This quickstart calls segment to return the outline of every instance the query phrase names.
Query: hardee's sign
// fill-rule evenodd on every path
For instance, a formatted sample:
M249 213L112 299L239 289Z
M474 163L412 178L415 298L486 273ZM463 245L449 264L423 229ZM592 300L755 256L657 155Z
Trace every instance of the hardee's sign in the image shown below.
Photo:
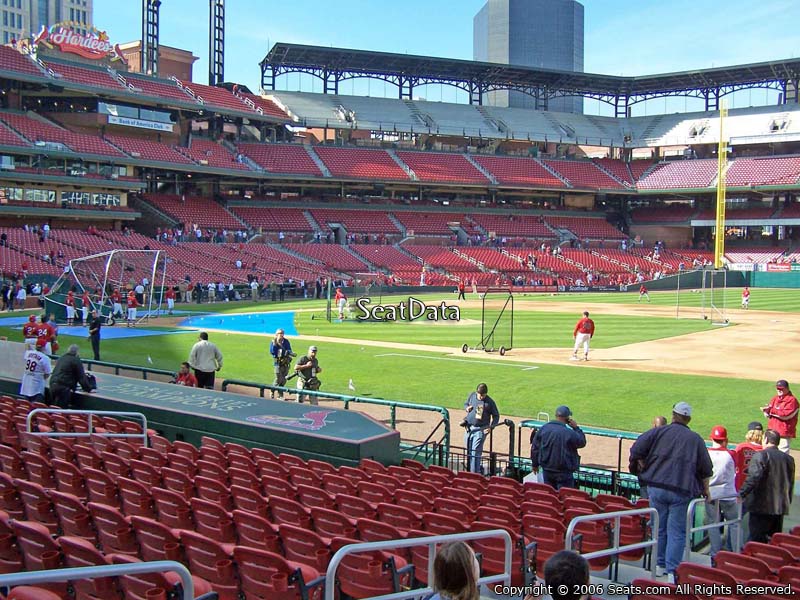
M120 61L127 63L118 45L111 45L107 32L102 32L92 28L88 34L79 33L71 28L69 23L58 23L48 29L43 26L39 34L34 37L33 45L43 44L50 48L57 47L60 51L76 54L91 59L99 59L110 57L112 61Z

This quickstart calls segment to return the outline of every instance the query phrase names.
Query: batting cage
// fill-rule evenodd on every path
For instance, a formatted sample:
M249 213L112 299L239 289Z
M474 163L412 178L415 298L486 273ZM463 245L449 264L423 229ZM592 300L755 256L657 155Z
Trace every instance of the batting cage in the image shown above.
M467 353L470 349L490 352L498 351L501 356L513 347L514 315L514 296L508 289L497 289L489 288L482 296L481 321L481 338L477 345L472 347L465 343L462 347L462 352Z
M146 280L145 292L140 299L140 309L137 322L158 314L160 308L161 294L155 294L155 290L163 288L166 276L166 254L157 250L114 250L71 260L55 283L45 300L45 309L47 313L56 315L57 320L61 320L66 313L65 299L69 291L80 297L84 291L88 291L92 309L97 309L110 325L114 323L113 306L110 297L114 290L119 290L123 300L127 292Z
M729 324L726 299L727 291L727 270L722 269L718 270L705 270L702 272L701 303L701 311L703 320L710 320L712 325L716 325L725 326Z

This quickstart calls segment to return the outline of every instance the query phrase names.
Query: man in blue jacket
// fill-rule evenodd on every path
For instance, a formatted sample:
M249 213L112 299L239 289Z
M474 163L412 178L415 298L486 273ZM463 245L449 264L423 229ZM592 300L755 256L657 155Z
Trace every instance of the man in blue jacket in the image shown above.
M580 463L580 457L577 450L586 446L586 436L572 417L572 412L566 405L557 407L555 414L555 419L545 424L533 437L531 449L531 457L534 474L538 474L540 467L543 472L543 481L557 489L564 487L576 488L574 473L578 470Z
M672 424L652 429L642 434L633 445L630 452L630 464L635 466L641 482L647 485L650 503L658 512L659 526L657 565L656 569L659 576L665 572L674 581L675 572L682 559L686 540L686 521L688 505L692 499L701 496L709 498L709 481L713 471L713 465L703 438L689 429L688 425L691 420L692 408L687 402L679 402L672 408Z

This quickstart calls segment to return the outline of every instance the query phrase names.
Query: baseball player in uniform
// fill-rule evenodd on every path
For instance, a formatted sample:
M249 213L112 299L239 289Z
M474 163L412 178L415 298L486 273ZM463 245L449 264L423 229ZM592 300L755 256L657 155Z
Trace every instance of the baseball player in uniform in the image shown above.
M120 316L120 318L124 316L122 309L121 300L121 295L118 288L112 292L111 297L113 307L112 310L112 317Z
M137 313L138 302L135 295L133 291L129 291L127 298L127 327L134 327L136 319Z
M75 304L74 293L70 289L65 300L67 321L67 325L69 326L73 325L74 320L75 316Z
M52 354L56 350L53 348L54 344L54 339L56 335L56 331L53 326L49 323L49 319L48 315L42 315L41 322L37 325L36 334L37 338L36 343L36 349L48 355Z
M35 350L33 344L28 344L23 360L25 364L24 371L20 385L20 395L32 402L44 402L45 382L52 372L52 367L50 359L47 355L40 351Z
M745 287L742 292L742 296L741 305L743 309L748 309L749 307L750 292L748 287Z
M88 291L84 290L82 297L82 307L81 305L82 322L83 326L87 326L90 307L91 303Z
M584 351L584 360L589 361L588 357L590 342L595 330L594 322L589 317L589 311L583 311L583 318L578 321L574 329L573 335L575 340L573 354L570 360L579 360L577 354L581 345L583 345Z
M342 292L341 288L337 288L336 291L334 300L338 310L338 315L340 320L344 320L344 313L347 301L346 295Z
M645 285L643 283L640 287L638 302L639 302L639 304L644 296L649 304L650 301L649 294L647 289Z
M24 343L35 347L38 337L37 332L38 326L36 322L36 315L29 315L29 322L24 325L22 329Z
M172 316L175 302L175 292L172 287L168 287L165 295L167 303L168 314Z

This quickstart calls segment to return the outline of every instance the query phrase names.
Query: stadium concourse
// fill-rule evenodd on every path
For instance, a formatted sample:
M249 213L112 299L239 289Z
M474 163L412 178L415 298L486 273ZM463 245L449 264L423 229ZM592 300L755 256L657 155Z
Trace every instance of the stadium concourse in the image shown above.
M392 99L346 96L327 84L330 95L271 90L256 95L241 84L208 86L175 76L146 76L107 56L82 59L28 39L0 47L0 267L6 295L30 307L76 259L113 250L161 250L168 266L162 282L141 261L128 261L113 276L124 287L167 287L193 302L319 295L327 282L452 291L458 283L554 293L563 290L615 291L710 264L715 234L728 239L725 260L731 270L792 272L800 259L800 111L797 105L796 60L701 71L704 89L696 90L697 72L637 79L523 70L509 74L511 84L559 94L551 76L596 99L613 88L615 118L416 100L408 87ZM514 543L511 582L520 585L564 544L572 518L641 507L635 485L622 496L595 489L561 493L499 475L487 476L382 455L383 463L352 453L350 464L228 440L223 430L186 442L173 427L169 437L111 417L102 419L102 431L88 439L33 436L24 429L29 406L11 396L0 399L0 569L1 573L162 559L178 560L192 569L198 593L212 589L222 598L322 598L322 580L333 552L350 541L396 540L414 536L505 529ZM429 582L425 547L352 556L341 564L336 590L345 597L366 598ZM469 79L487 73L481 63L280 45L261 65L264 86L277 70L324 69L333 55L342 69L359 70L358 60L380 65L384 80L400 62L417 69L440 63ZM733 556L736 565L689 575L712 582L778 578L799 588L800 535L791 534ZM781 105L730 110L725 128L737 142L727 170L728 205L725 232L714 232L720 120L719 97L735 88L778 85L784 90ZM57 598L151 599L171 596L176 583L172 575L152 575L48 585ZM609 548L616 530L625 544L650 540L646 516L628 513L618 524L599 519L581 527L584 552ZM706 111L672 115L626 116L639 95L677 92L705 94ZM40 414L33 419L40 432L81 433L86 427L78 417ZM493 540L472 542L481 555L483 576L503 573L502 547ZM597 351L598 364L618 367L646 357L642 346ZM293 406L267 420L324 426L325 416ZM761 315L746 315L742 326L713 333L756 344ZM641 548L621 556L621 580L647 576ZM118 386L134 395L158 394L166 384L128 381ZM217 406L235 395L209 391L188 400ZM105 437L113 432L143 433L148 444ZM610 563L607 556L591 560L598 577ZM533 566L523 548L538 543ZM690 362L697 346L677 348ZM108 297L99 279L89 292ZM708 563L708 557L691 553L691 563ZM296 51L312 57L287 63Z

